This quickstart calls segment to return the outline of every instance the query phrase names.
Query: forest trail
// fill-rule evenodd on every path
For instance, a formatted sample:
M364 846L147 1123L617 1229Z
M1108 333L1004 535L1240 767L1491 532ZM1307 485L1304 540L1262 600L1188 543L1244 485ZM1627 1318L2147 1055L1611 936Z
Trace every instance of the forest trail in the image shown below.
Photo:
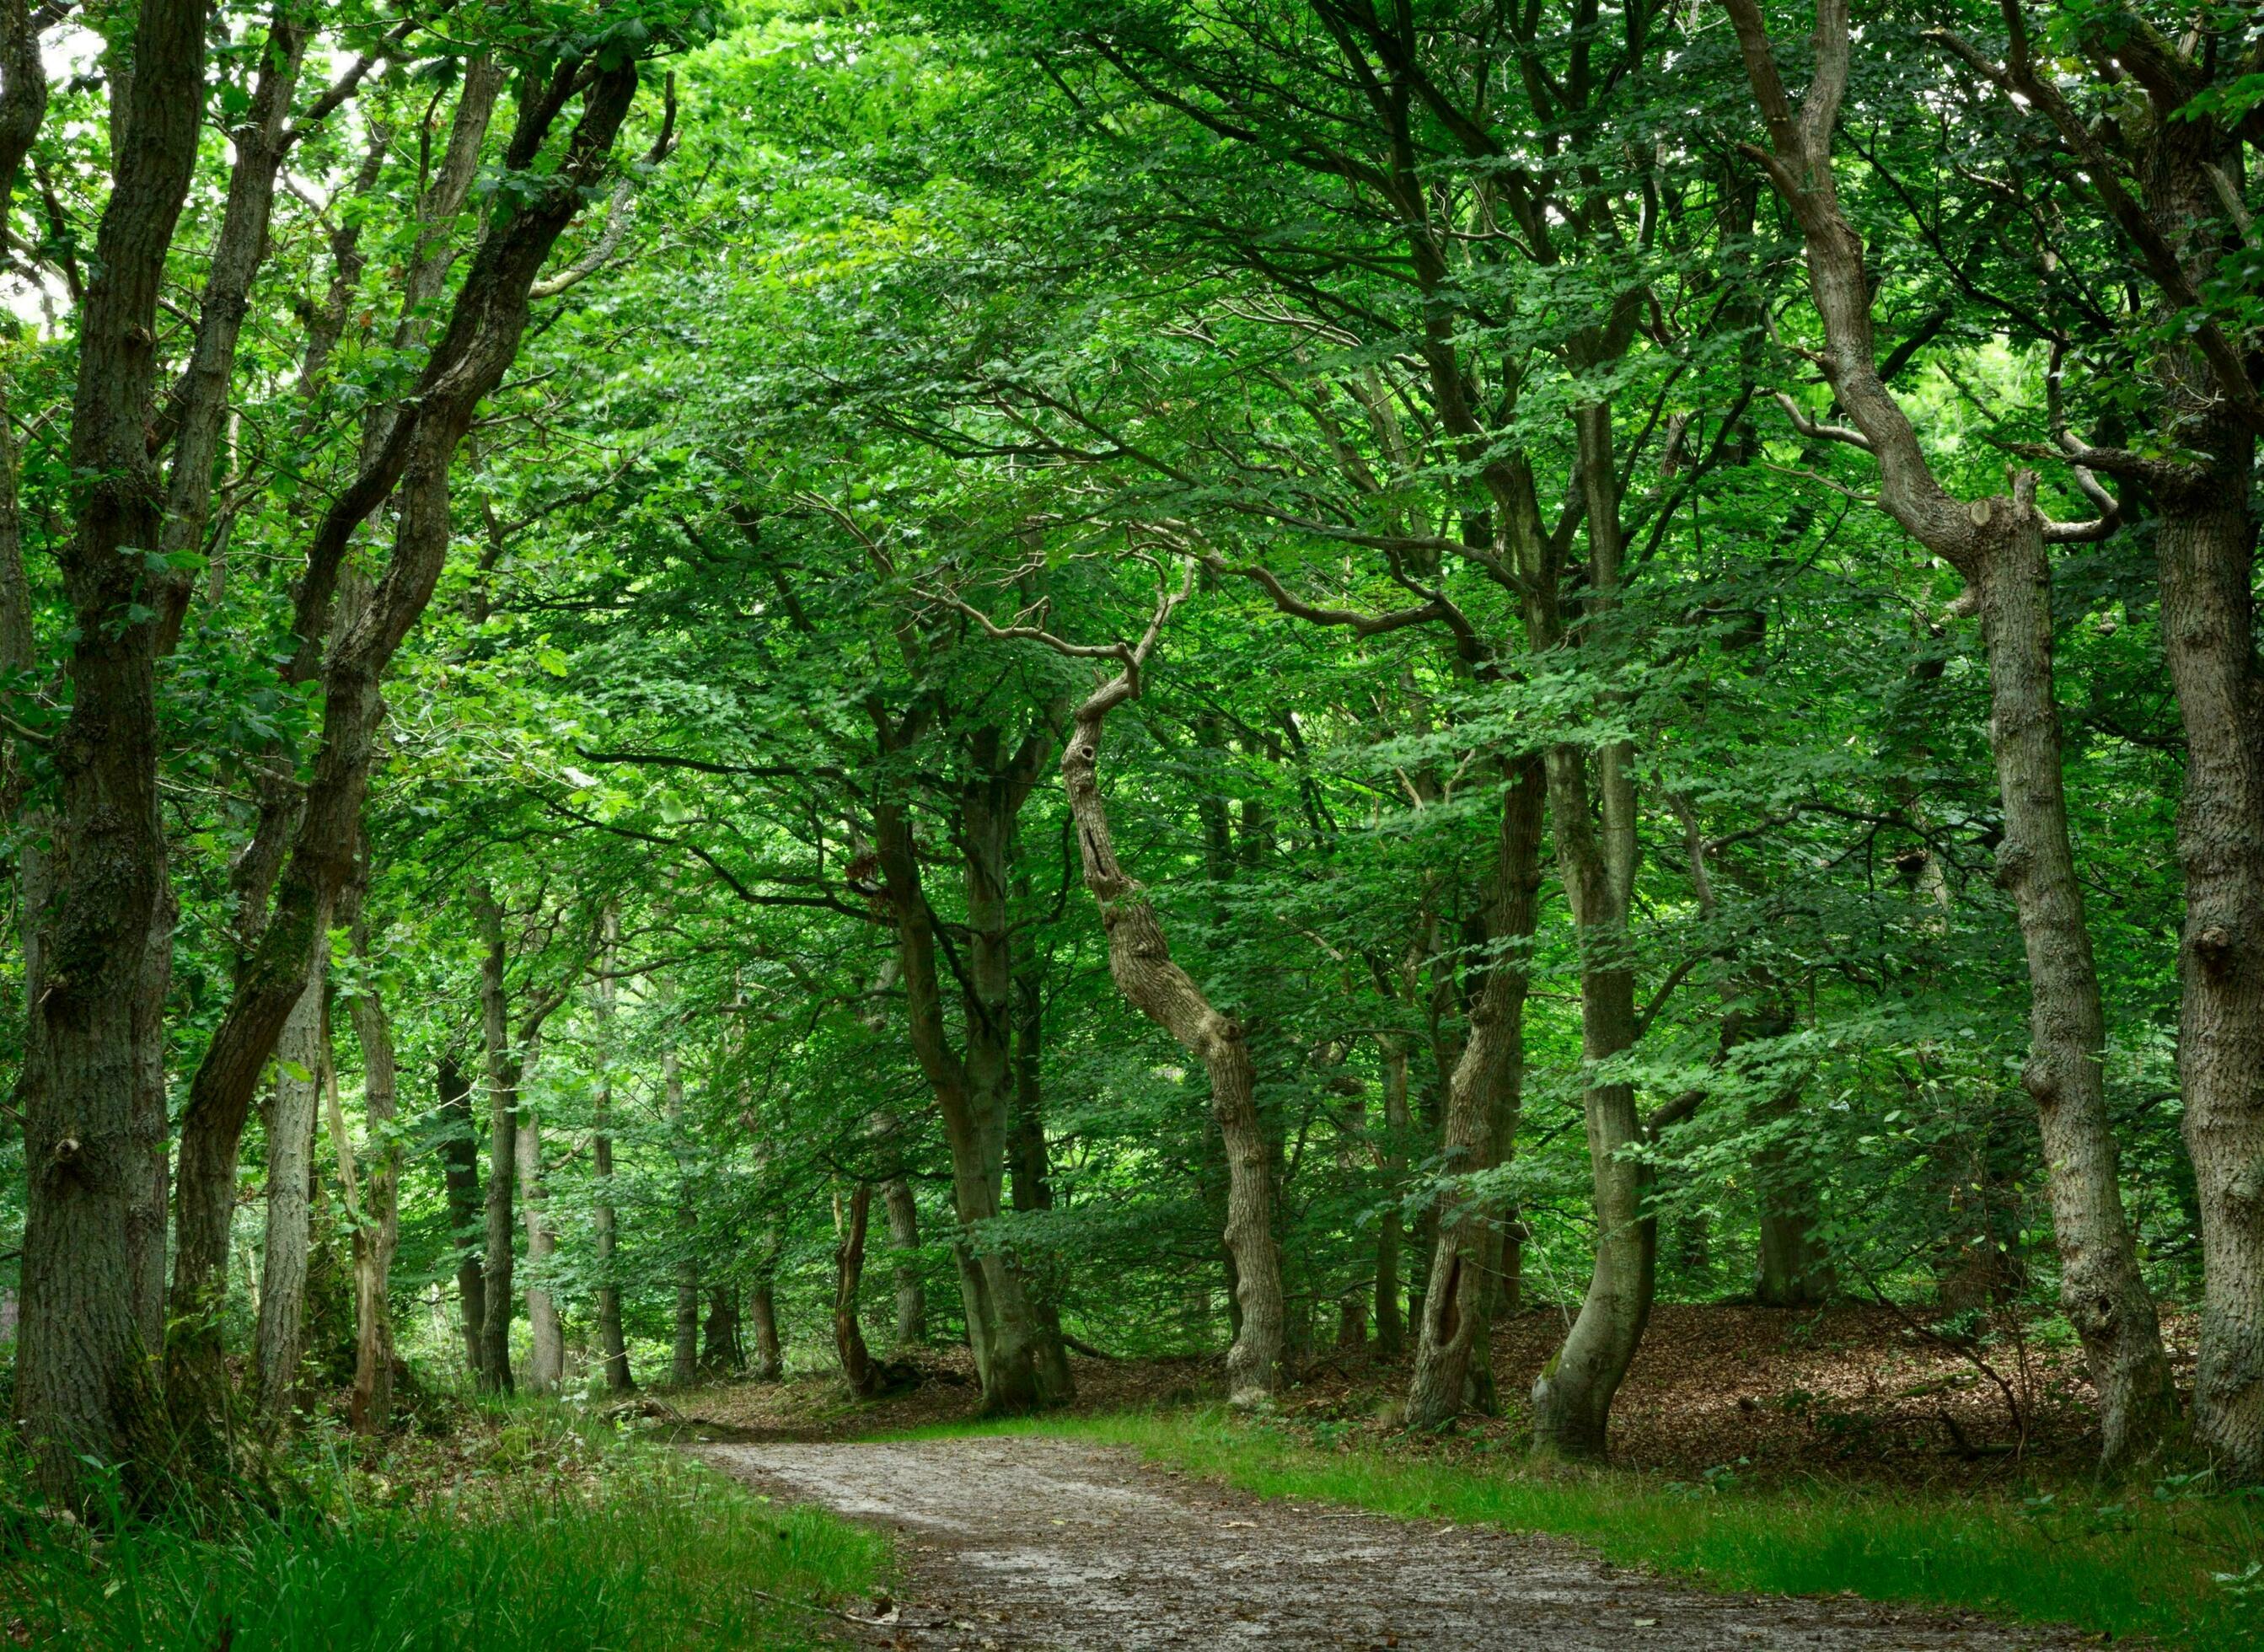
M1019 1436L904 1442L726 1445L700 1448L705 1460L777 1496L817 1503L895 1532L904 1572L892 1621L859 1628L871 1647L971 1652L1262 1646L1297 1648L1547 1648L1549 1652L1603 1652L1650 1646L1681 1652L1825 1648L1857 1652L2034 1652L2078 1645L2059 1634L1855 1602L1711 1594L1610 1565L1574 1542L1441 1522L1405 1522L1330 1507L1268 1500L1143 1463L1129 1451Z

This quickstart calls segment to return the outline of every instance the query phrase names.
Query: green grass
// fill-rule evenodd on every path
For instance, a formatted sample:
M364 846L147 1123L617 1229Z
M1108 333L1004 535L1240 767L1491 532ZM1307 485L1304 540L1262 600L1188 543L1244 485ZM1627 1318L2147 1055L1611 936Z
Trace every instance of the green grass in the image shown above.
M27 1509L10 1509L0 1533L0 1642L103 1648L306 1648L309 1652L577 1652L650 1648L792 1649L838 1644L831 1618L782 1604L853 1597L871 1590L889 1563L885 1540L823 1512L774 1504L674 1454L648 1448L584 1489L503 1484L464 1506L298 1508L294 1513L247 1516L221 1537L199 1537L164 1526L127 1525L98 1544Z
M2198 1495L2175 1483L2116 1500L2062 1492L2052 1497L1928 1495L1818 1483L1753 1488L1722 1474L1694 1486L1617 1471L1537 1471L1510 1461L1450 1460L1360 1441L1347 1432L1325 1447L1286 1427L1184 1410L924 1431L929 1433L1036 1432L1135 1447L1150 1459L1264 1496L1352 1505L1404 1518L1440 1518L1577 1537L1622 1565L1646 1565L1716 1590L1781 1594L1854 1593L1876 1600L1937 1606L2215 1652L2264 1646L2264 1587L2227 1586L2217 1574L2242 1574L2264 1554L2258 1503L2249 1498Z

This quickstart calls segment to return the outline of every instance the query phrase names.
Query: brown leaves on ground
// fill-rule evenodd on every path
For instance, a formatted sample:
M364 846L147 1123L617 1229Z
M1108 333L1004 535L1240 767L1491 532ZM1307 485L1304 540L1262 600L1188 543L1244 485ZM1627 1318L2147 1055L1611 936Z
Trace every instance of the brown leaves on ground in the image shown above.
M2095 1433L2079 1349L2035 1323L2015 1329L2003 1316L1971 1346L1944 1340L1897 1310L1864 1305L1802 1310L1709 1304L1659 1306L1614 1413L1614 1460L1624 1466L1694 1480L1712 1468L1767 1479L1813 1473L1907 1484L1979 1484L2037 1468L2081 1473L2095 1451ZM730 1383L675 1396L693 1432L738 1440L838 1438L972 1419L977 1397L965 1349L922 1350L917 1387L860 1406L830 1372L772 1383ZM1372 1438L1397 1433L1408 1360L1379 1358L1371 1348L1324 1350L1309 1359L1281 1398L1289 1420L1351 1428ZM1524 1396L1565 1332L1565 1309L1529 1309L1497 1328L1492 1353L1504 1415L1467 1417L1445 1449L1521 1450L1527 1434ZM1213 1401L1222 1397L1222 1371L1216 1359L1102 1360L1076 1357L1077 1415ZM2180 1373L2190 1373L2194 1327L2174 1315L2165 1325Z

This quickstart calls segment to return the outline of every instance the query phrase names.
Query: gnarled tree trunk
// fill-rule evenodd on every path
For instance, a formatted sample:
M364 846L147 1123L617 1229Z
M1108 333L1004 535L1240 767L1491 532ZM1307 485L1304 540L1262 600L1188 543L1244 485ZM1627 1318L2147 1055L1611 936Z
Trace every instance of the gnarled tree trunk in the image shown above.
M1813 79L1796 111L1782 86L1756 0L1725 0L1771 140L1771 151L1753 150L1802 230L1811 296L1825 328L1821 368L1855 431L1813 430L1869 451L1879 464L1880 504L1908 533L1963 575L1979 598L1991 680L1992 743L2005 818L1997 874L2014 898L2031 979L2030 1050L2022 1081L2036 1104L2062 1272L2061 1302L2081 1340L2100 1404L2103 1464L2112 1471L2155 1453L2175 1417L2175 1401L2153 1304L2144 1287L2121 1197L2103 1082L2104 1021L2099 984L2069 835L2057 706L2054 693L2047 525L2036 506L2034 473L2016 474L2009 494L1961 502L1941 489L1905 412L1877 372L1863 243L1838 206L1831 148L1849 76L1850 43L1847 0L1819 0Z

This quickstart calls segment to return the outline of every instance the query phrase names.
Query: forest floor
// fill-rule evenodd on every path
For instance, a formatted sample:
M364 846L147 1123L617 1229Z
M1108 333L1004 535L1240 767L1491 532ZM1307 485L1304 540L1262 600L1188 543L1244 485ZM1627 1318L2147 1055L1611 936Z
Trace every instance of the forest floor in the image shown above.
M1142 1462L1130 1452L1077 1440L1008 1436L899 1441L707 1446L698 1454L715 1466L788 1500L809 1501L896 1532L901 1598L863 1630L873 1647L976 1652L1267 1645L1310 1648L1551 1648L1551 1652L1594 1652L1647 1645L1699 1652L1827 1647L1852 1652L1994 1652L2079 1645L2072 1637L1854 1601L1707 1592L1612 1565L1583 1544L1453 1522L1411 1521L1249 1494Z
M2080 1474L2095 1452L2087 1387L2077 1347L2004 1338L1964 1350L1936 1339L1893 1310L1863 1306L1795 1311L1733 1306L1664 1305L1657 1310L1613 1414L1615 1464L1690 1480L1730 1468L1745 1479L1803 1478L1820 1474L1906 1488L1981 1488L2035 1474ZM777 1384L734 1384L684 1395L685 1413L713 1439L840 1439L963 1420L974 1410L973 1370L963 1348L919 1352L920 1383L864 1405L851 1403L831 1373ZM1371 1348L1321 1350L1281 1399L1284 1418L1394 1440L1404 1438L1397 1409L1407 1382L1407 1357L1379 1358ZM1223 1390L1217 1359L1102 1359L1074 1357L1078 1414L1102 1414L1215 1400ZM1502 1418L1469 1418L1442 1450L1515 1449L1526 1437L1522 1398L1564 1334L1564 1315L1549 1308L1517 1315L1497 1330L1491 1357L1506 1405ZM2164 1324L2181 1380L2190 1381L2193 1328L2173 1315Z

